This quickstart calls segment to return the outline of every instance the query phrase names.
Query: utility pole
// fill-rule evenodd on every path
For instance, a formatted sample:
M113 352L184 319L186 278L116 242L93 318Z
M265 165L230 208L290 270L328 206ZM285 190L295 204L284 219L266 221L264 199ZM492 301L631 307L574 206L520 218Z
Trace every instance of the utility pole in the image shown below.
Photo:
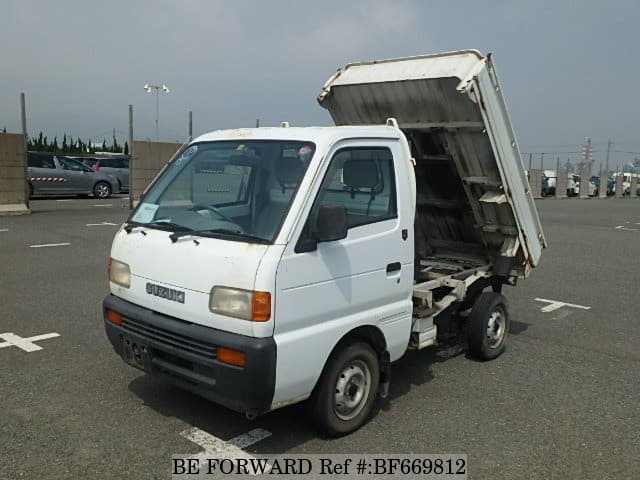
M591 138L587 137L587 141L586 145L582 148L582 159L580 177L580 198L589 198L589 187L591 175L592 151Z
M24 174L24 178L26 179L28 175L28 137L26 115L26 105L25 94L21 92L20 96L21 114L21 125L23 137L23 152ZM24 186L25 202L27 209L30 209L30 193L28 181L24 181Z
M531 170L532 166L532 155L534 154L530 153L529 156L529 171Z
M613 144L611 140L608 141L608 142L606 158L606 164L605 170L608 176L609 169L609 166L611 150Z
M259 116L256 120L256 128L259 128L260 126L260 121Z
M544 153L541 153L540 168L542 170L544 170Z
M134 137L133 114L133 107L130 103L129 108L129 179L129 208L131 211L134 207L134 161Z

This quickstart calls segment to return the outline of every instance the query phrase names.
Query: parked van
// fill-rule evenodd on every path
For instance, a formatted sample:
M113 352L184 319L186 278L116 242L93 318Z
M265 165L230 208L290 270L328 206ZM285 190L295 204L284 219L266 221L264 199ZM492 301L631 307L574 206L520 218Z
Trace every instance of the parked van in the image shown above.
M377 395L386 396L392 379L390 365L410 350L467 342L471 353L481 360L492 360L504 351L509 328L509 309L502 285L514 285L538 264L545 240L491 57L468 51L348 65L328 80L317 99L335 120L336 127L291 127L224 130L206 134L192 141L150 186L113 241L109 270L110 292L103 304L106 333L116 352L130 364L250 417L308 399L314 422L329 435L342 435L356 430L368 419Z

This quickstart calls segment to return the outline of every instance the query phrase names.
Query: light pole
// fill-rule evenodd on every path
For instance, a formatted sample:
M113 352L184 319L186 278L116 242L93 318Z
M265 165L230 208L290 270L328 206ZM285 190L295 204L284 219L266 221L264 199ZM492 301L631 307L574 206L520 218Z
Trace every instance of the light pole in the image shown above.
M150 93L155 90L155 140L158 141L158 122L159 100L159 92L161 91L165 93L170 93L170 89L164 84L160 85L155 85L147 83L143 87L146 92Z

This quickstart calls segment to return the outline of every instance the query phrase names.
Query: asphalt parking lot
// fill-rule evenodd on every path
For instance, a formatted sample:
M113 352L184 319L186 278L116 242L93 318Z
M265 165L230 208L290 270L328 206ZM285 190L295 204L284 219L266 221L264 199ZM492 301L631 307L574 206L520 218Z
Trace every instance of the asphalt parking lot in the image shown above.
M549 244L539 268L525 281L505 292L510 302L512 321L508 350L494 362L479 363L441 349L410 353L393 366L390 398L380 403L374 418L358 432L338 440L319 437L306 421L304 405L281 409L253 421L166 384L126 365L113 351L104 334L100 303L108 290L106 267L112 235L128 214L126 198L34 200L32 216L0 218L0 334L13 333L23 347L0 343L0 478L169 478L171 454L198 452L202 448L182 434L193 427L227 442L254 429L263 429L261 439L245 448L250 453L468 453L470 478L578 478L583 479L640 478L640 349L639 310L640 199L584 200L544 200L537 203ZM56 333L48 338L31 338Z

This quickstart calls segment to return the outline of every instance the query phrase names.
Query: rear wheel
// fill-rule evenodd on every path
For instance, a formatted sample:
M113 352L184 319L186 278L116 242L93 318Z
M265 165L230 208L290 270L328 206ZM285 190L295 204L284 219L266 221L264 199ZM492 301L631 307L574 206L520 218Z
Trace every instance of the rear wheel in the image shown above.
M374 404L378 388L380 373L379 361L375 352L367 343L357 340L352 340L344 343L330 358L312 396L311 403L311 413L317 426L328 435L336 437L350 433L358 429L367 421Z
M477 358L483 360L492 360L504 352L509 325L508 306L507 300L501 293L487 292L478 296L471 310L468 327L469 351Z
M101 182L96 183L93 189L94 196L98 198L104 199L109 197L111 194L111 186L106 182L101 181Z

